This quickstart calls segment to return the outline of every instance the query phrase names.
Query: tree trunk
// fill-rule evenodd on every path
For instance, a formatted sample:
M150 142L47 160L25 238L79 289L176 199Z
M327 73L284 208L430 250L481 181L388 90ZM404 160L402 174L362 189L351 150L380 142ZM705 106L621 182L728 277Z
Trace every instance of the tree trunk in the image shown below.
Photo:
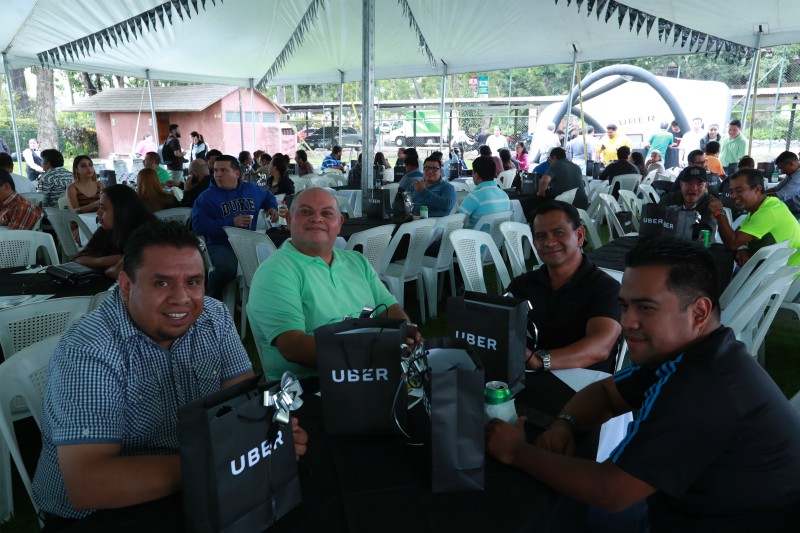
M85 89L88 96L95 96L98 92L97 88L94 85L89 74L86 72L81 72L81 79L83 83Z
M15 69L10 70L11 86L18 112L26 112L31 108L30 100L28 95L26 81L24 75L24 69Z
M117 85L117 87L122 88L125 86L124 83L124 77L122 76L115 75L114 77L116 81Z
M276 89L276 98L278 105L282 105L286 103L286 90L285 86L277 86Z
M103 88L102 78L100 74L95 74L95 85L98 92L102 92Z
M37 93L36 110L38 126L37 136L41 149L54 148L58 149L58 142L55 112L53 69L48 68L36 68L37 80Z

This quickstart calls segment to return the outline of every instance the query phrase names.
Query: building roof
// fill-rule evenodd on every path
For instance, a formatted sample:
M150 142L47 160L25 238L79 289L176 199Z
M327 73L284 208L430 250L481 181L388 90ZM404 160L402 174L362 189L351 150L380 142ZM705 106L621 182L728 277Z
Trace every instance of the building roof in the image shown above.
M239 88L234 86L218 85L189 85L187 86L153 87L152 92L154 108L156 112L200 112ZM106 89L95 95L83 99L61 110L67 112L145 112L150 110L148 91L146 87L140 88L124 88ZM256 95L266 99L282 114L287 111L256 90Z

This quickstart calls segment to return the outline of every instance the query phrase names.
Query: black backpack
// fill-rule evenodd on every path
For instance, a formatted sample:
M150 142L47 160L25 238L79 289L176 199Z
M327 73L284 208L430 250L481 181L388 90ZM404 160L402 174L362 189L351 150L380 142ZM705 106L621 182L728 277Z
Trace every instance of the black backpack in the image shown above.
M172 163L174 158L174 153L170 150L164 150L174 138L172 136L168 136L168 137L163 144L159 146L158 151L159 156L162 164L168 165Z

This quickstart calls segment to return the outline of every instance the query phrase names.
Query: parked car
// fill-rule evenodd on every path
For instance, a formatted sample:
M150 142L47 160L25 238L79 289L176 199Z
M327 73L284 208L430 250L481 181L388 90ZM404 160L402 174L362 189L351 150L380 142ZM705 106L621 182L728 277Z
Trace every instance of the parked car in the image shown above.
M342 127L342 139L339 138L339 127L325 126L311 133L305 138L305 142L312 148L330 149L334 145L338 145L342 146L352 144L360 145L363 143L362 134L352 127Z

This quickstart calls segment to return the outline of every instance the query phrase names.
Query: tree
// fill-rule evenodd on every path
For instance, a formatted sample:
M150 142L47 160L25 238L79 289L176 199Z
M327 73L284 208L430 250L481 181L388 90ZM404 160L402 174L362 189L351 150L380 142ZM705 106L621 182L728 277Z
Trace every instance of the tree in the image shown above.
M39 67L34 70L37 76L37 93L36 110L38 126L37 134L37 138L42 148L58 148L58 139L55 114L54 75L52 69Z
M27 90L27 86L24 73L25 73L24 69L12 69L10 72L10 79L13 93L18 110L22 112L27 112L30 108L30 102Z
M85 91L88 96L94 96L99 92L92 81L90 75L86 72L81 72L81 80Z

